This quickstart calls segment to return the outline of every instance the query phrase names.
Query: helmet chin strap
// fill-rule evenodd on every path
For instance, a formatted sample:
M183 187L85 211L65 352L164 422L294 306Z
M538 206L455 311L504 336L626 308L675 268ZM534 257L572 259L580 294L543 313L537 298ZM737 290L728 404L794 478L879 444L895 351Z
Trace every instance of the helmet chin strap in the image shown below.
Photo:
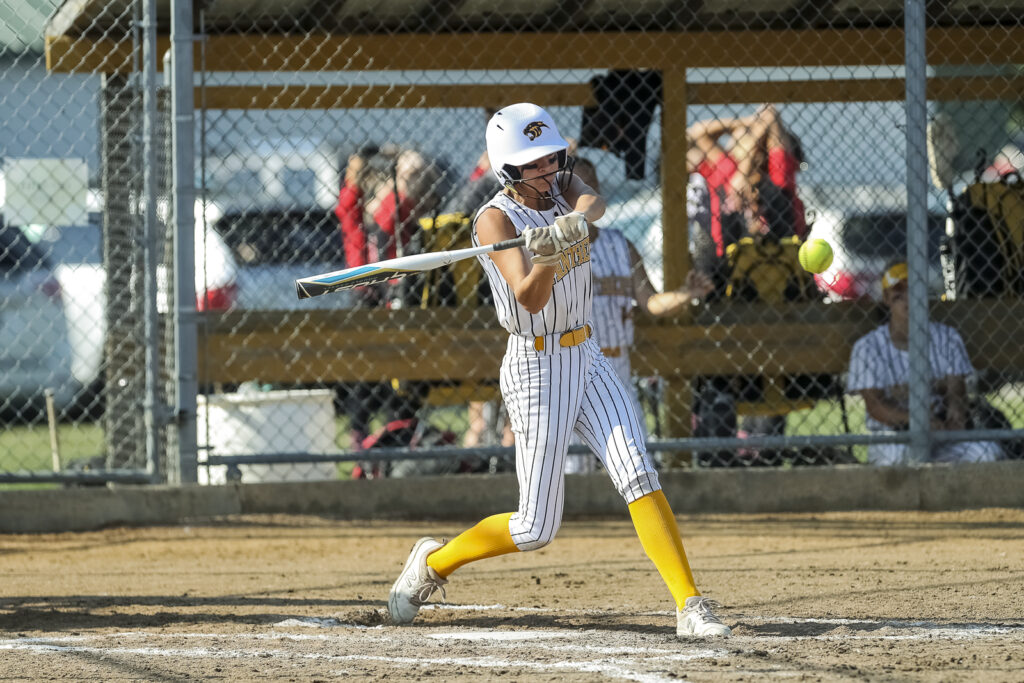
M533 190L533 188L525 184L531 181L564 173L564 175L559 189L562 193L570 186L574 175L574 169L575 161L572 157L568 157L566 164L561 168L548 174L528 179L518 179L508 181L505 186L513 193L521 197L536 200L553 200L553 195L550 191L545 193L528 194L520 190L520 184Z

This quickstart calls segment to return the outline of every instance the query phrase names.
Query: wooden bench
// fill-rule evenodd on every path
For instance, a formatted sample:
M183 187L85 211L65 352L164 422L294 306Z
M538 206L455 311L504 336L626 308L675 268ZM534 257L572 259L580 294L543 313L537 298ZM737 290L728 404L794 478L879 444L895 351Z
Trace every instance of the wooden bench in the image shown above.
M497 325L492 309L458 308L395 310L351 310L287 312L239 312L201 314L199 329L200 381L236 383L255 379L275 383L382 381L392 378L470 382L495 380L508 335ZM632 359L635 372L681 378L712 374L840 373L846 369L853 342L884 319L878 306L868 302L814 303L770 307L760 304L718 303L670 319L639 319ZM1024 301L984 301L935 302L933 318L959 329L976 368L1024 371Z

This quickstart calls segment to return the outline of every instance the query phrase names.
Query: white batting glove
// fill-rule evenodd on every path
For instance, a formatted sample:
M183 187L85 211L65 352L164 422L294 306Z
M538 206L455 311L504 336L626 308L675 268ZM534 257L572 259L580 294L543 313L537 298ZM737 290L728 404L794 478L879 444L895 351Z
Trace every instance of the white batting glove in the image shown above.
M569 246L569 244L565 242L557 228L553 226L545 226L528 230L523 233L526 239L526 248L535 255L546 256L556 255Z
M583 213L578 211L574 211L566 215L555 218L554 225L559 228L564 239L573 244L585 238L588 234L587 222Z
M582 213L574 212L565 216L561 216L555 219L555 225L536 228L524 232L527 249L537 255L544 256L549 256L557 254L583 239L588 233L585 219Z

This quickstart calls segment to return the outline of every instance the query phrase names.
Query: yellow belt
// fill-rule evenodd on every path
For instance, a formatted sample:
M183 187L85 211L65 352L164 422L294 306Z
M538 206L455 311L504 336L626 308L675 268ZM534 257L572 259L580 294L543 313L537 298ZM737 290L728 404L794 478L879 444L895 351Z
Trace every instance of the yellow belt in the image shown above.
M559 338L559 345L562 347L572 347L577 346L591 337L592 331L590 325L585 325L578 328L563 333ZM545 350L545 337L535 337L534 346L536 351L540 352Z

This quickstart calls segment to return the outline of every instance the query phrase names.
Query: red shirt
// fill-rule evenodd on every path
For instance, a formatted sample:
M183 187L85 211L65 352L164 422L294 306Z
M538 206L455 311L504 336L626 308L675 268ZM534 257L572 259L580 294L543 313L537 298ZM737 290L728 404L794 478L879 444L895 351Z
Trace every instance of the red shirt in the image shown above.
M392 191L384 198L374 215L374 220L386 237L386 249L385 254L378 254L376 260L381 260L395 258L397 254L396 245L395 202L395 195ZM413 227L410 221L412 210L416 205L415 201L407 196L399 194L398 220L401 227L397 234L403 247L409 244Z
M357 187L345 184L341 189L335 211L340 223L346 268L368 264L366 236L362 223L362 193Z
M479 179L489 172L490 168L485 168L481 165L477 165L471 173L469 178L470 182L475 181Z
M704 159L699 165L697 170L706 180L708 187L710 199L710 217L712 237L716 246L716 252L719 257L724 256L725 248L723 241L721 217L721 208L729 190L729 181L738 168L735 160L726 152L714 162Z
M395 238L395 204L394 193L388 194L383 200L374 215L374 220L380 230L387 236L385 253L378 253L376 240L367 240L367 232L363 224L363 194L358 187L346 184L341 189L335 211L340 223L345 261L346 267L353 267L396 257ZM408 224L414 204L407 196L400 196L399 211L399 221L404 227L400 233L403 245L408 244L412 226Z
M775 147L768 151L768 172L770 180L788 195L791 201L794 215L794 231L797 236L803 238L807 234L807 229L804 205L797 195L796 174L799 170L799 162L793 154L783 147Z

